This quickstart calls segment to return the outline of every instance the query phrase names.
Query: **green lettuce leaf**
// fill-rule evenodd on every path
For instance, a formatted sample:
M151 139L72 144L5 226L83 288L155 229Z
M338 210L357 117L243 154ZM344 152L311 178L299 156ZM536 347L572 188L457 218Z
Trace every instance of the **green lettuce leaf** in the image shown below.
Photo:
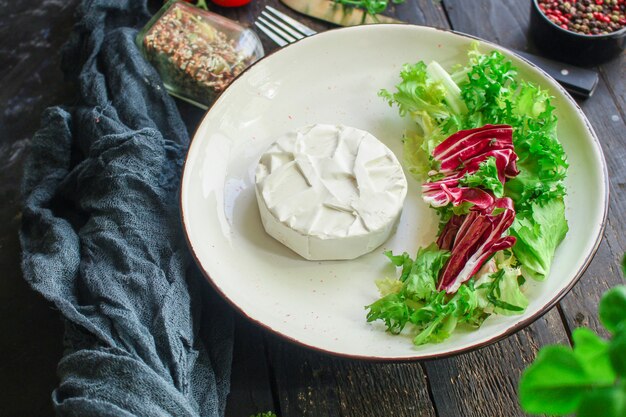
M448 72L434 61L427 65L423 62L403 67L395 94L383 89L379 94L391 104L397 105L401 116L407 116L416 122L417 132L406 133L404 140L404 157L407 168L419 180L426 178L427 171L438 168L431 157L433 149L450 135L460 130L480 127L486 124L507 124L513 126L513 139L515 150L519 158L518 165L521 174L507 182L504 189L504 195L512 198L517 210L536 202L545 202L565 196L564 180L568 166L566 155L556 136L557 117L549 93L532 83L519 80L517 70L509 59L498 51L482 53L478 50L478 43L474 43L468 53L467 65L460 65Z
M438 278L439 272L443 266L447 261L449 257L449 252L439 250L436 244L432 244L428 247L423 249L419 249L411 270L405 282L405 290L407 294L413 297L424 300L429 299L436 290L436 286Z
M513 120L514 134L513 139L516 152L519 158L518 163L520 174L506 183L506 195L512 198L517 208L522 208L536 202L545 202L565 196L565 188L562 182L566 176L568 165L566 155L556 136L556 124L557 120L547 92L529 83L522 83L517 96L517 106L513 107L510 120Z
M518 280L521 272L515 268L502 268L496 275L487 295L488 300L495 306L494 313L505 315L513 315L523 313L528 305L528 299L522 292Z
M382 297L386 296L390 294L398 294L402 289L402 281L398 279L385 278L385 279L376 281L376 284L380 293Z
M439 79L434 79L428 72L427 65L423 62L419 62L413 65L405 65L400 74L401 82L396 85L396 92L392 93L383 89L378 94L387 100L390 106L396 104L401 116L408 116L418 124L421 136L430 137L439 129L445 132L458 130L460 124L459 113L447 103L448 92L443 82Z
M383 320L389 332L393 334L399 334L404 328L408 321L410 312L408 304L406 302L406 296L402 292L398 293L394 293L388 294L366 307L369 310L367 314L367 321L370 322L377 320Z
M410 321L417 326L417 333L412 342L416 345L421 345L427 343L439 343L450 337L453 332L459 323L467 323L473 326L479 326L487 316L480 310L477 295L475 289L472 284L466 284L461 286L457 292L447 302L445 291L439 292L431 299L429 303L414 311L411 316Z
M414 177L419 181L424 181L428 177L428 173L433 167L433 159L428 149L433 148L441 141L445 139L442 135L437 135L428 142L424 137L415 132L406 132L403 138L403 164Z
M468 109L468 114L463 129L477 128L487 124L508 123L503 119L508 119L507 115L514 104L514 96L517 86L516 78L517 74L516 69L508 59L498 51L493 51L488 54L480 54L475 48L470 58L470 68L466 78L461 84L461 95Z
M399 279L395 280L386 279L378 282L382 297L367 307L368 311L367 318L368 322L382 319L390 333L398 334L410 323L415 334L413 341L416 345L441 342L450 336L460 322L473 326L479 326L488 315L480 308L478 296L472 280L461 286L457 293L450 297L445 291L436 291L436 285L440 271L450 256L449 252L441 250L434 243L428 247L419 249L414 261L411 261L407 254L397 255L387 254L393 264L402 269Z
M417 124L417 131L408 133L404 136L404 148L405 162L410 172L420 180L424 178L431 167L433 149L447 137L458 130L462 124L462 112L467 109L460 98L460 90L443 69L437 64L429 68L423 61L416 64L404 66L400 74L401 80L396 86L396 91L392 93L384 89L379 92L380 96L387 100L390 106L395 104L398 108L400 115L409 117Z
M513 252L522 265L522 272L524 276L541 281L549 274L551 264L556 248L566 235L568 227L565 215L565 207L562 199L554 199L544 203L533 203L528 209L517 212L515 219L509 231L517 240L513 248Z
M479 304L486 312L507 315L511 315L522 314L526 309L528 305L528 299L522 291L521 287L524 281L519 268L511 266L514 262L514 257L510 255L505 259L504 252L500 251L496 255L490 262L492 266L487 265L483 268L488 270L483 273L479 272L475 285L479 299ZM489 272L495 269L497 272Z
M479 164L479 169L475 172L471 174L467 173L460 181L460 185L475 188L480 188L492 191L496 197L502 197L504 193L504 186L498 176L498 171L495 157L490 157Z

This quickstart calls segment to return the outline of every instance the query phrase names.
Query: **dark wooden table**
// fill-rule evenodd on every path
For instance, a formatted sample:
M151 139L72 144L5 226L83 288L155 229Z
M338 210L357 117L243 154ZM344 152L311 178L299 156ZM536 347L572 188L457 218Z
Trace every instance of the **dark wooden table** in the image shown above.
M450 358L417 363L379 364L339 359L319 354L288 343L252 325L241 318L237 318L231 393L227 409L227 416L245 416L270 409L282 416L383 416L498 417L524 415L518 406L516 388L520 373L534 358L539 347L551 343L569 343L572 328L584 325L601 331L595 310L601 293L621 280L617 265L626 248L626 122L625 60L623 56L599 67L600 83L594 97L579 102L600 138L609 168L611 195L609 214L603 241L592 263L578 284L558 305L529 327L506 339L480 350ZM55 369L61 354L62 323L57 313L27 286L20 273L20 251L17 233L20 222L19 182L30 139L39 124L39 116L47 105L72 102L73 88L62 80L59 49L70 32L77 0L48 0L12 2L0 0L0 150L0 361L0 416L53 415L49 394L57 383ZM389 13L411 23L452 29L478 36L504 46L533 51L527 40L530 0L407 0L405 4L392 7ZM296 14L274 0L253 0L249 6L230 10L214 7L216 11L250 25L265 4L270 4L320 31L332 26ZM181 103L179 108L192 132L203 114L200 110ZM267 52L276 48L266 37L261 36Z

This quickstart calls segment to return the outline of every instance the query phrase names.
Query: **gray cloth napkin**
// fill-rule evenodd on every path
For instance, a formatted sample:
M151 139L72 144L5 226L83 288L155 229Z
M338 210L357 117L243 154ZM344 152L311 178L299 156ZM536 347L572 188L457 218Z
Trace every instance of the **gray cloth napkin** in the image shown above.
M57 307L66 322L65 351L58 367L60 382L52 397L58 415L77 416L215 416L223 414L229 388L233 325L232 312L211 290L192 264L179 219L178 194L182 164L190 138L173 101L166 93L157 73L141 56L134 42L137 29L150 18L144 1L130 0L85 0L78 10L78 23L64 53L67 74L78 82L79 98L71 108L51 108L43 115L42 126L32 141L32 152L25 170L23 187L24 201L21 236L24 276L31 286Z

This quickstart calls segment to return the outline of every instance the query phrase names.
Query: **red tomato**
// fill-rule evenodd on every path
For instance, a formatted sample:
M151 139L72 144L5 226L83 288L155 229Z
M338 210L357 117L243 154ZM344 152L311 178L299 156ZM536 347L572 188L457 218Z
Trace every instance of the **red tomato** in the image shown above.
M237 7L242 6L249 3L252 0L213 0L211 1L217 5L225 7Z

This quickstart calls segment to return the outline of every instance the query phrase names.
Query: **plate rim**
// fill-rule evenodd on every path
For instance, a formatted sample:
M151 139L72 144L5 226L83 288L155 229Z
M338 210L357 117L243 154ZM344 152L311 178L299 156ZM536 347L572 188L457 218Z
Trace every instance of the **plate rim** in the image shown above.
M562 86L541 68L508 48L476 36L454 30L407 23L379 23L374 25L364 25L332 28L298 40L285 46L276 48L246 68L219 94L208 108L194 132L187 150L181 173L179 199L179 207L180 219L186 242L196 265L213 289L241 316L282 339L308 349L331 356L377 363L403 363L446 358L478 350L502 340L514 334L530 325L550 311L577 284L595 256L603 239L607 222L610 199L608 168L601 144L591 124L578 104ZM602 175L602 182L604 186L602 221L593 245L581 266L569 284L554 296L536 312L501 332L481 342L439 353L421 354L417 353L411 356L393 356L385 357L373 355L352 354L330 350L306 343L276 329L249 315L223 292L203 266L190 239L185 214L183 199L186 169L195 139L205 122L208 114L233 84L249 70L266 59L309 38L321 36L330 32L357 30L366 30L370 26L419 28L421 30L449 33L480 42L497 50L502 50L527 64L542 74L554 88L560 91L570 103L581 118L590 134L593 143L599 152Z

